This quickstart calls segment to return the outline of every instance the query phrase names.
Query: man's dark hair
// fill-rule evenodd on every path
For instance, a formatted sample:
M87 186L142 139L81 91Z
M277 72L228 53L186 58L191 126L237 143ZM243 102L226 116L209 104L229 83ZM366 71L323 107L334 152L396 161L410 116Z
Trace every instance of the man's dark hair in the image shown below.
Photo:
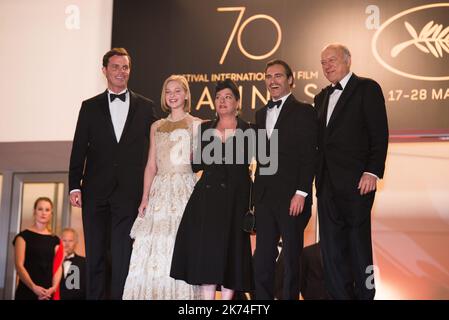
M105 67L106 68L109 62L109 59L113 56L127 56L129 61L129 67L131 67L131 58L126 49L124 48L114 48L109 51L103 56L103 67Z
M289 65L284 61L280 59L276 59L269 61L266 65L265 72L266 72L268 68L274 65L281 65L284 67L287 78L287 80L290 76L292 78L292 82L291 87L293 86L294 80L293 73Z

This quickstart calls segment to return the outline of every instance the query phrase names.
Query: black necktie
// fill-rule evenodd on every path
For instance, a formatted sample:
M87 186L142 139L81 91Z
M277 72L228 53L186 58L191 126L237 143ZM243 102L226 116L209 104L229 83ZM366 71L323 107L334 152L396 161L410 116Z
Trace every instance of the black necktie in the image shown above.
M110 93L110 101L112 102L117 98L118 98L124 102L126 101L126 95L127 91L126 91L123 93L118 95L116 94Z
M338 83L334 86L330 86L329 89L329 95L333 93L336 90L343 90L343 89L340 83Z
M270 110L271 109L276 106L278 109L282 103L282 100L272 101L274 100L269 100L267 106Z

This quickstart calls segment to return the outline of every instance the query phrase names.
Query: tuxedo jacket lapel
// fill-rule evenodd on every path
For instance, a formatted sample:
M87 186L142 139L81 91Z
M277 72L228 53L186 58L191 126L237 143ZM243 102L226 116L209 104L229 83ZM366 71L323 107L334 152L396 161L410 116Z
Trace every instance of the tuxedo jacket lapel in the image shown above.
M293 94L290 94L290 95L286 100L283 105L276 122L274 128L275 129L279 129L280 125L282 125L282 122L285 117L286 119L286 117L291 110L291 103L294 99Z
M128 132L134 116L135 115L136 107L137 100L135 94L131 91L129 91L130 101L129 109L127 117L125 124L120 140L120 143L126 137L126 133Z
M349 80L342 93L335 107L329 120L329 122L327 126L328 130L331 130L334 124L335 120L344 108L344 105L345 107L347 101L354 91L357 86L359 81L357 76L354 73ZM327 99L326 108L326 114L327 114L328 104L329 99ZM327 119L327 115L326 116Z
M260 111L259 119L257 119L259 123L258 124L258 129L266 129L266 122L267 110L267 106L265 105Z
M329 90L328 88L324 94L324 97L320 111L318 115L320 121L325 123L323 124L326 125L326 123L328 111L329 100L330 96Z
M320 129L326 128L326 122L328 109L329 99L330 94L329 93L329 89L330 85L324 89L323 90L322 98L316 101L316 103L315 107L317 111L318 122Z

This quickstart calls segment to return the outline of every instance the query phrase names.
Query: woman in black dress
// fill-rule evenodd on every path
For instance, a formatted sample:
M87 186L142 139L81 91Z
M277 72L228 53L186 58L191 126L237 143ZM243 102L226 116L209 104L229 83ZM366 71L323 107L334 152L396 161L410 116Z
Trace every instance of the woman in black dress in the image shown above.
M60 242L58 237L51 234L47 227L51 220L53 208L53 202L48 198L42 197L36 200L34 204L34 224L29 228L19 233L14 239L13 244L15 247L15 265L19 279L19 283L15 295L16 300L50 300L58 288L62 273L61 265L53 275L53 266L55 255L59 248Z
M183 280L190 284L201 285L202 299L214 299L217 286L221 286L221 299L232 299L234 291L252 291L253 285L250 238L248 233L242 230L243 218L249 206L250 179L249 170L251 155L248 151L255 142L255 131L250 125L236 116L240 103L240 95L236 84L229 79L217 83L215 90L215 106L219 119L201 124L198 140L199 146L195 152L192 168L194 172L203 171L201 178L197 183L187 205L177 233L170 274L173 278Z

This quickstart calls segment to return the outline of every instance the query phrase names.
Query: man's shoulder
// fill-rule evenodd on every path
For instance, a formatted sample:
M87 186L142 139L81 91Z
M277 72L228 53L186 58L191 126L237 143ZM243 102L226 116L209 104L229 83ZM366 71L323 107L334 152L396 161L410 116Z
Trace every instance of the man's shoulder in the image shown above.
M295 96L291 95L286 102L288 102L289 105L294 107L294 110L308 112L308 111L311 112L314 110L314 107L310 104L304 101L300 101L295 98Z
M94 96L83 101L83 104L98 104L101 100L105 98L106 94L106 91L104 91Z
M154 105L154 104L153 100L150 99L141 94L135 92L130 90L130 94L133 95L133 98L140 102L144 103L145 104L149 104Z
M313 106L309 103L305 101L296 101L297 105L302 109L308 110L312 110L314 109Z
M75 254L74 259L75 261L76 259L77 263L81 263L84 264L86 260L86 258L77 254Z
M256 113L256 117L260 115L265 109L265 106L261 107L257 110L256 109L255 115Z
M358 82L359 85L371 87L380 87L379 83L373 79L371 78L365 77L361 77L354 74L352 77L353 77L356 82Z
M316 101L320 99L323 99L326 92L329 86L325 86L327 87L322 88L320 92L314 96L314 101Z

